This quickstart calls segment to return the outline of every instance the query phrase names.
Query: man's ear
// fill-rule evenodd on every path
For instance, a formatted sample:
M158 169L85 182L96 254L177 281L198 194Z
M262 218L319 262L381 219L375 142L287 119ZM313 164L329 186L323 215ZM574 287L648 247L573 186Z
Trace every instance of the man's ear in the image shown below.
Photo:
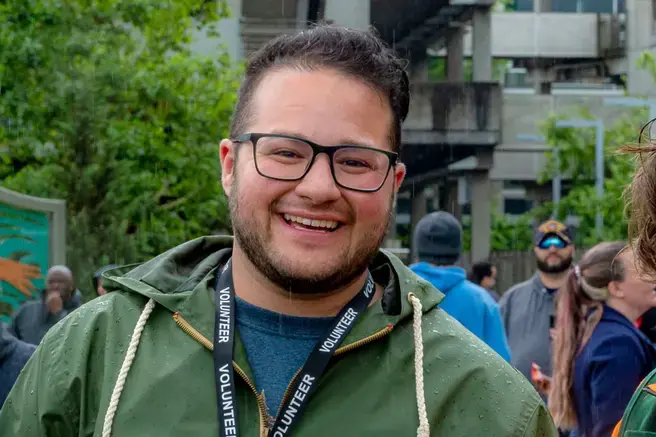
M406 167L403 163L399 163L395 165L394 170L394 186L395 192L398 192L406 174Z
M233 180L235 176L234 172L236 171L235 163L236 153L236 144L227 139L222 139L219 149L222 172L221 176L223 188L226 196L230 197L230 193Z

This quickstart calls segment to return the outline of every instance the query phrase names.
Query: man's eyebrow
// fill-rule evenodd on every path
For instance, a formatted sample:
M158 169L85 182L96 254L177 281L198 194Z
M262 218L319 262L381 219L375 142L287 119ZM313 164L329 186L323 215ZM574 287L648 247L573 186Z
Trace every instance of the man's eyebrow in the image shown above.
M361 146L373 148L378 148L376 145L364 140L360 139L361 140L356 140L356 139L344 137L340 139L338 144L343 145L348 145Z
M295 137L302 139L306 139L307 141L307 138L299 132L292 131L280 129L273 129L267 133L277 135L283 135Z
M380 148L368 141L361 139L355 139L351 137L341 137L339 141L334 144L327 144L317 143L325 146L338 145L346 145L361 146L373 148ZM286 135L313 142L317 142L304 135L299 132L279 129L274 129L269 133L280 135Z

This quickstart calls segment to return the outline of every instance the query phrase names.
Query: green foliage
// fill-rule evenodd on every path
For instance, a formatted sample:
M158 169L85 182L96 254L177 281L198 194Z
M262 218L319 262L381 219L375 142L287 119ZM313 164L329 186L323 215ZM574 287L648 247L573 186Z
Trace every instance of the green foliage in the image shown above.
M619 147L636 141L641 125L646 119L646 110L628 110L626 116L605 129L604 154L604 195L602 199L597 198L595 190L595 129L556 128L555 124L558 117L551 116L544 125L543 132L551 149L548 163L542 175L542 181L550 180L559 172L568 176L573 187L561 200L558 210L558 215L561 219L568 214L577 216L580 220L579 232L583 244L588 247L602 240L627 239L627 219L624 212L623 190L630 181L633 173L633 162L631 158L618 152ZM598 236L595 230L595 217L598 205L602 206L604 221L603 234ZM556 160L554 152L557 148L561 160ZM582 118L592 119L589 114L582 112Z
M627 238L627 220L624 207L623 191L632 178L634 164L632 158L617 152L620 147L637 141L639 131L647 116L647 110L627 109L626 115L604 130L604 194L602 199L597 199L595 187L595 129L567 128L556 128L556 121L570 117L553 115L543 124L542 131L551 150L547 153L547 163L540 177L540 182L545 183L551 181L559 173L564 175L572 187L566 195L562 197L555 216L557 219L564 220L569 216L578 217L577 245L588 248L602 240L622 240ZM530 219L537 223L547 218L553 209L553 204L549 203L537 207L520 218L524 220ZM602 207L601 211L604 219L604 225L601 237L597 235L595 227L595 218L598 205ZM578 118L593 119L587 110L581 109Z
M497 0L494 6L495 11L502 12L511 12L516 10L516 0Z
M500 214L493 213L491 219L491 252L522 251L531 250L533 246L533 242L534 224L548 218L549 214L545 215L544 208L539 208L531 212L515 218L511 219ZM463 251L468 252L471 248L471 222L463 222Z
M547 163L540 177L540 182L548 183L559 173L564 175L573 187L562 197L554 217L563 221L569 216L577 217L576 245L582 247L589 247L603 240L621 240L627 238L627 219L624 208L623 190L631 180L634 166L631 158L618 152L619 147L636 141L641 124L646 118L646 110L628 110L626 116L605 129L604 152L605 170L604 195L602 199L597 199L595 188L595 129L565 128L556 128L556 121L570 117L552 115L543 125L542 132L551 151L547 152ZM499 217L493 221L492 236L492 247L493 251L518 250L526 250L532 246L533 225L554 216L554 205L550 202L537 206L527 213L512 221ZM595 218L598 205L601 205L604 222L602 236L597 235L595 227ZM578 119L592 119L588 111L581 109Z
M531 217L527 216L521 216L518 220L513 222L506 220L500 215L494 214L492 218L492 239L491 244L492 250L496 252L518 250L529 250L532 248L533 228L533 222Z
M653 52L646 50L641 53L636 61L636 66L640 69L642 69L648 72L656 83L656 60Z
M225 199L221 189L217 142L226 135L238 84L236 72L223 48L217 47L216 56L210 60L189 52L190 33L194 27L210 26L228 13L224 3L211 0L164 2L156 0L109 0L25 1L11 0L0 4L0 148L5 150L0 165L0 179L7 188L35 196L66 199L68 212L68 259L83 288L88 287L91 272L105 263L139 262L188 239L230 227Z
M602 199L597 198L595 188L595 129L557 128L555 123L570 116L553 115L546 120L541 129L551 150L547 154L547 163L539 181L545 183L552 180L557 173L564 174L573 187L562 197L555 217L563 221L567 216L575 216L580 220L576 236L576 245L583 247L589 247L603 240L622 240L627 238L628 224L625 207L624 190L632 179L635 163L631 157L617 152L621 146L638 142L639 131L649 118L647 108L634 109L627 108L624 117L609 126L605 126L604 153L604 195ZM656 83L656 59L650 51L644 51L636 62L637 67L648 71ZM538 222L547 218L553 209L552 203L538 206L519 219ZM507 223L503 225L493 225L493 241L511 241L512 226ZM598 205L601 205L604 222L602 236L597 235L595 228L595 218ZM580 109L577 118L589 119L593 118L586 109ZM519 246L525 246L527 240L517 241ZM493 244L493 250L500 250L498 245Z

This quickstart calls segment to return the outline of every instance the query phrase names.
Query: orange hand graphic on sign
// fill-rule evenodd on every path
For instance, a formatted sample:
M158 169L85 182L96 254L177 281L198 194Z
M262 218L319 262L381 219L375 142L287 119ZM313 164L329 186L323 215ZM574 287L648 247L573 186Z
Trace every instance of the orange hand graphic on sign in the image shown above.
M18 290L26 296L30 298L35 288L31 281L33 279L37 279L42 277L38 267L21 263L10 259L0 257L0 281L4 281L8 283Z

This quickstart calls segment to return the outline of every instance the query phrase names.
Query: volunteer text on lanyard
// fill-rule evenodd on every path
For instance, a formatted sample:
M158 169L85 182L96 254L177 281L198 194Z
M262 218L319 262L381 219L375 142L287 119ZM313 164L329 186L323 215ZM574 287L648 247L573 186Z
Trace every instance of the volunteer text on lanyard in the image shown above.
M318 382L334 352L350 331L361 314L367 309L374 295L374 282L369 272L365 284L358 294L340 311L322 339L316 345L295 381L290 395L281 407L279 416L269 434L270 437L285 437L291 435L290 430L300 419L312 394L316 389ZM235 309L231 262L227 262L217 281L215 295L216 306L214 340L214 360L220 437L238 436L238 421L233 366L233 353L235 322Z

